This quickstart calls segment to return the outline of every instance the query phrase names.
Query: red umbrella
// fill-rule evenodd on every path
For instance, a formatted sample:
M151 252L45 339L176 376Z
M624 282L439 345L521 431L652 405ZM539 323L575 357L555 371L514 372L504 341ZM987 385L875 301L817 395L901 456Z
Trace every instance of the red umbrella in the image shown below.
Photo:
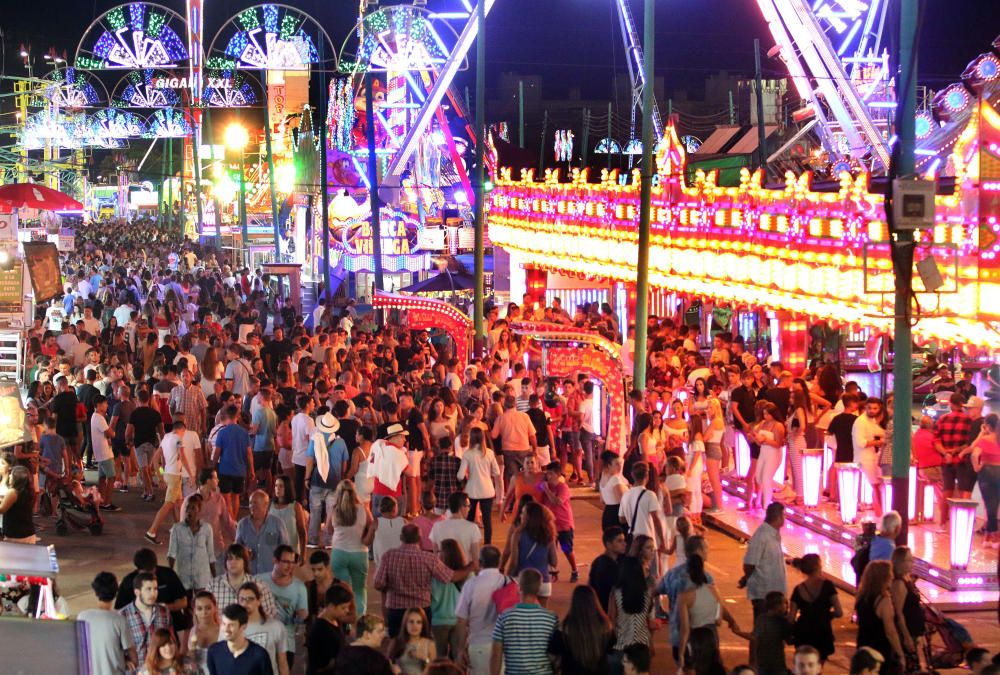
M42 185L25 183L17 183L0 186L0 202L4 202L14 207L27 207L49 211L66 210L81 210L83 207L81 203L62 193Z

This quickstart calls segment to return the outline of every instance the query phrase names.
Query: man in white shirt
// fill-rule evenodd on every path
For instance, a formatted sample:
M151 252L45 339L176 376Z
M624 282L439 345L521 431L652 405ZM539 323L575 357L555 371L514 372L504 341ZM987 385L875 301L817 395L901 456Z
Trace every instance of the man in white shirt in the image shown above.
M746 587L748 596L753 606L754 624L763 615L765 599L768 593L775 591L787 594L787 584L780 532L785 520L784 507L781 503L773 502L766 507L765 522L761 524L749 540L743 561L744 576L738 583L739 587ZM750 652L752 658L754 652L754 644L752 640Z
M196 490L197 463L192 464L189 459L189 454L193 454L197 451L184 449L185 444L189 446L194 443L196 448L200 448L200 443L197 438L191 439L183 419L176 419L170 432L165 434L152 460L154 471L162 459L164 481L166 488L164 503L156 514L149 530L144 533L145 539L155 544L161 543L157 538L158 528L169 515L173 515L176 522L180 522L179 509L183 500L182 479L187 476L191 492Z
M315 429L315 423L311 415L315 407L315 402L312 396L300 394L297 399L298 412L291 420L292 446L292 461L295 471L295 497L297 501L305 502L306 498L305 485L305 476L309 442Z
M114 311L113 315L116 320L118 326L123 327L127 325L131 317L131 314L134 309L130 303L126 302L119 305Z
M453 492L448 499L449 514L447 518L438 521L433 525L429 534L429 539L434 545L435 551L440 550L441 544L446 539L456 540L464 550L467 560L475 560L478 556L479 548L482 542L482 535L477 525L468 520L470 505L469 497L463 492Z
M493 601L493 594L508 583L516 583L514 579L505 576L499 571L500 549L489 544L479 551L480 572L464 583L455 611L457 619L456 630L457 644L467 645L469 671L469 675L490 675L490 657L492 649L492 634L497 617L496 605Z
M230 360L225 369L224 377L232 383L231 390L235 396L241 397L247 394L249 390L249 379L252 375L252 371L249 364L244 357L243 349L239 344L234 344L229 347Z
M117 511L121 508L112 504L111 499L112 486L115 478L114 456L111 447L110 440L115 434L114 430L110 428L106 416L108 405L108 399L98 394L94 399L94 412L90 419L92 451L94 460L98 465L98 486L102 499L101 509L111 511Z
M634 487L630 488L622 497L619 508L619 520L628 528L632 536L645 535L653 538L658 550L665 553L667 548L666 537L659 514L663 510L656 494L645 487L648 478L649 466L646 462L637 462L632 469Z
M63 323L67 317L64 309L61 303L57 300L50 304L46 311L46 324L48 330L57 332L62 330Z
M75 329L68 319L63 321L61 332L56 339L58 348L68 356L70 356L74 347L80 342L75 333Z
M459 360L453 357L448 363L449 370L444 379L444 386L448 387L456 395L461 388L463 383L461 377L458 372L459 366Z
M882 516L881 489L882 478L879 454L886 441L886 431L877 421L883 412L884 405L881 399L870 397L865 401L864 414L858 416L852 427L852 438L854 449L854 462L859 464L864 475L873 488L873 507L877 518Z
M94 317L92 308L86 307L84 311L84 317L83 321L84 327L88 334L93 335L100 335L102 326L101 321Z

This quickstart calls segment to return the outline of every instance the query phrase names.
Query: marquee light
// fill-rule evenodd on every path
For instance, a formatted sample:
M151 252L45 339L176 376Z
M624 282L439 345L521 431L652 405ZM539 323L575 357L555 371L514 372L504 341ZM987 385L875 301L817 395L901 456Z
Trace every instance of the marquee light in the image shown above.
M46 82L42 87L42 95L55 105L61 108L77 108L95 106L101 104L101 97L83 72L71 67L56 68L45 77Z
M159 108L174 107L180 103L180 98L175 88L162 86L163 81L169 82L169 76L166 72L149 69L130 71L120 84L122 90L113 97L113 105L117 107L130 108Z
M170 138L189 137L193 133L191 124L183 112L170 108L163 108L155 111L149 119L145 136L149 138Z
M359 24L357 32L361 37L356 59L359 66L370 72L407 72L437 70L446 62L450 52L434 26L434 22L425 10L409 5L395 5L378 9L366 15Z

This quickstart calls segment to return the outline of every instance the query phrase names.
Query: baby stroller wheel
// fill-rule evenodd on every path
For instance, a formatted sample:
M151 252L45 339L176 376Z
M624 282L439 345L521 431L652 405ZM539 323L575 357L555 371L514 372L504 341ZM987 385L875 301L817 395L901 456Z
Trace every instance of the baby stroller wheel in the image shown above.
M96 522L88 525L88 530L92 536L98 536L102 534L103 530L103 522Z

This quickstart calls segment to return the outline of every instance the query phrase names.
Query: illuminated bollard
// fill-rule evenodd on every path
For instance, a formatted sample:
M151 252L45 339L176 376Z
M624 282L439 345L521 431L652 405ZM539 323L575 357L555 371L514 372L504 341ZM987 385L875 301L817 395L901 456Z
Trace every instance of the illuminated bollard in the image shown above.
M908 504L907 506L908 518L910 522L916 522L918 509L917 508L917 498L918 484L917 467L913 465L909 466L908 481Z
M893 503L893 486L890 478L883 480L881 487L883 509L886 511L891 510Z
M862 476L860 466L855 463L838 463L834 465L837 471L838 480L840 515L844 524L853 524L857 521L860 486Z
M967 569L970 560L973 534L975 529L975 519L977 504L975 500L961 499L947 499L950 517L950 561L952 569Z
M867 477L863 473L860 478L859 503L860 510L871 510L874 497L874 492L873 487Z
M935 486L929 483L924 485L922 493L923 493L923 519L927 522L934 522L935 516Z
M834 451L829 442L829 436L824 436L823 453L823 463L822 478L823 490L830 490L828 483L830 469L833 465L834 461Z
M734 435L735 457L736 472L739 477L743 479L747 478L751 461L750 448L749 444L743 433L736 431Z
M819 502L820 495L822 491L822 482L824 473L823 456L824 451L820 449L808 449L803 452L802 460L803 472L803 504L808 507L816 507Z

